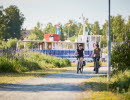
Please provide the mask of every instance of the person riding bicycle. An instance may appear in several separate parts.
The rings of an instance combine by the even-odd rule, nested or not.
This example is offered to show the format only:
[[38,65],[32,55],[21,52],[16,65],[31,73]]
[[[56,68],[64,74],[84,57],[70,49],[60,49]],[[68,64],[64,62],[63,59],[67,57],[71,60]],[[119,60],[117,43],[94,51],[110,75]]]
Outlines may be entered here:
[[[102,54],[101,49],[100,49],[98,44],[96,44],[96,48],[93,50],[92,55],[92,56],[94,60],[94,64],[96,62],[96,58],[99,66],[100,66],[99,61],[102,56]],[[94,70],[95,72],[95,67]]]
[[78,54],[77,59],[79,58],[80,60],[80,65],[83,65],[84,53],[85,55],[84,50],[84,49],[81,43],[80,45],[79,43],[78,48],[74,54],[76,57],[76,54]]

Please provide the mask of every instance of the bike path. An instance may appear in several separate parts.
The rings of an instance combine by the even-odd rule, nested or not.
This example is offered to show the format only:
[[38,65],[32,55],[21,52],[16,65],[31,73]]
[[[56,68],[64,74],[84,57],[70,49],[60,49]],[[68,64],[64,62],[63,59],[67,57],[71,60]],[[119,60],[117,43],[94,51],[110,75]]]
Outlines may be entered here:
[[80,88],[80,84],[86,80],[88,78],[94,77],[97,76],[106,74],[107,68],[108,67],[101,67],[99,73],[100,74],[94,74],[93,69],[93,67],[89,67],[84,69],[84,73],[80,74],[76,74],[76,70],[72,71],[65,72],[56,74],[47,75],[42,77],[26,80],[19,83],[3,85],[0,85],[0,100],[76,100],[82,96],[81,94],[82,92]]

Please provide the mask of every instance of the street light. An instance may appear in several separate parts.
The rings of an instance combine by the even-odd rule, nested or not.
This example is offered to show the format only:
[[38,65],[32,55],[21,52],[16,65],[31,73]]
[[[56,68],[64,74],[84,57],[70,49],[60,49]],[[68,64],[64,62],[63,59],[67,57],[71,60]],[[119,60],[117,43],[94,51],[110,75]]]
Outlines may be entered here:
[[111,45],[110,32],[110,27],[111,29],[110,24],[110,2],[111,4],[110,0],[108,0],[108,42],[107,40],[108,44],[108,69],[107,76],[107,80],[110,81],[110,73],[111,69],[110,71],[111,67],[110,69],[111,65]]

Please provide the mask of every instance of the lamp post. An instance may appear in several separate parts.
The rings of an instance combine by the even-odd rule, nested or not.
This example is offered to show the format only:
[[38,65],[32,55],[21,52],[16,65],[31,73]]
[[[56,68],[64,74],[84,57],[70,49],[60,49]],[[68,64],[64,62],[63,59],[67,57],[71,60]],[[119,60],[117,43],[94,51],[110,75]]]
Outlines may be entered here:
[[110,71],[111,67],[110,69],[111,65],[111,45],[110,32],[110,27],[111,29],[110,24],[110,2],[111,4],[110,0],[108,0],[108,42],[107,40],[108,44],[108,66],[107,79],[109,82],[110,78],[110,73],[111,69]]

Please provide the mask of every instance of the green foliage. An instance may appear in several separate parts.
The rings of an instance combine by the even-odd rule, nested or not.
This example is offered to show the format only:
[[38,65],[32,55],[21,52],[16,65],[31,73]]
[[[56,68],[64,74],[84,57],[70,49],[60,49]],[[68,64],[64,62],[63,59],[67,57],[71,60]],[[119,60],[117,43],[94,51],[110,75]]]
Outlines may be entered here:
[[66,40],[65,39],[62,27],[61,25],[61,29],[60,40],[62,41]]
[[10,37],[15,38],[20,38],[21,34],[20,35],[21,28],[25,18],[24,17],[24,16],[20,11],[17,6],[12,5],[8,7],[9,8],[4,9],[7,19],[8,17],[8,22],[7,26],[10,27],[8,31],[8,32],[10,35]]
[[75,41],[75,40],[77,37],[78,36],[73,36],[68,39],[71,41]]
[[0,11],[0,18],[1,16],[0,21],[0,37],[1,41],[2,39],[6,39],[4,40],[7,41],[7,39],[12,38],[18,38],[22,35],[20,34],[21,28],[25,18],[24,17],[24,16],[20,11],[17,6],[9,6],[9,7],[4,9],[4,7],[2,11]]
[[28,38],[28,40],[43,40],[44,33],[42,29],[42,24],[38,22],[37,24],[31,32]]
[[[28,40],[43,40],[44,34],[43,30],[42,29],[42,24],[41,24],[38,22],[37,24],[28,36]],[[38,47],[38,43],[32,43],[28,42],[30,43],[26,43],[26,48],[30,48],[29,49],[31,48]],[[20,48],[24,47],[23,46],[23,45],[22,43]]]
[[1,56],[0,59],[0,72],[19,72],[24,71],[27,69],[25,67],[21,65],[20,61],[17,61],[13,59],[11,59],[6,56]]
[[0,61],[0,71],[3,72],[17,72],[30,71],[42,69],[52,68],[56,67],[60,67],[71,66],[71,64],[69,60],[67,59],[60,59],[53,56],[48,55],[39,53],[40,52],[32,52],[26,51],[22,51],[22,52],[14,54],[3,54],[3,56],[1,56]]
[[113,47],[112,54],[112,60],[111,58],[112,62],[112,66],[115,71],[119,70],[123,70],[121,71],[128,69],[130,69],[130,42],[126,42],[122,44],[115,47]]
[[130,92],[130,71],[126,71],[122,72],[123,71],[118,71],[118,73],[114,74],[112,77],[113,80],[111,84],[110,83],[110,87],[112,91],[116,91],[122,93]]
[[[66,37],[67,39],[69,33],[69,37],[71,37],[75,35],[79,35],[76,33],[79,33],[80,28],[81,30],[82,24],[81,23],[77,23],[77,25],[73,20],[69,20],[69,22],[64,25],[65,27],[63,30],[63,31],[66,35],[65,39]],[[83,33],[82,31],[81,33]]]
[[0,40],[0,49],[3,49],[7,48],[7,45],[5,41]]
[[15,48],[16,46],[16,42],[19,41],[15,38],[16,39],[10,39],[5,43],[7,43],[7,47],[10,48]]
[[93,23],[91,30],[91,33],[95,35],[101,35],[101,28],[100,30],[99,22],[97,21],[95,23],[94,21],[94,25]]
[[0,49],[13,48],[17,47],[16,46],[16,42],[19,41],[15,38],[16,39],[9,39],[8,41],[4,41],[0,40]]
[[45,35],[46,34],[54,34],[55,32],[56,26],[49,22],[46,26],[43,31]]
[[4,15],[3,11],[0,11],[0,39],[3,40],[1,39],[6,39],[10,37],[10,35],[8,31],[10,27],[8,25],[8,21],[9,21],[7,17]]

